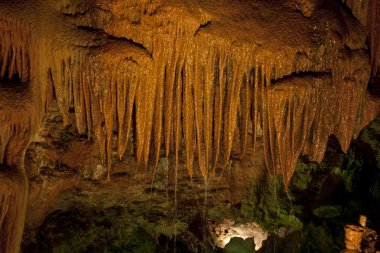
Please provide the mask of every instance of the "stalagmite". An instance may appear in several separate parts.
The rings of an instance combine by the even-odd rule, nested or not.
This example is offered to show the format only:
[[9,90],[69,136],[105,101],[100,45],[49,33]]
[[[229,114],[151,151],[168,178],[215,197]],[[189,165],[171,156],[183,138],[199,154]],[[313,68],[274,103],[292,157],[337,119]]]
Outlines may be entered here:
[[[297,1],[289,0],[274,4],[270,1],[209,1],[143,0],[131,2],[122,0],[72,1],[21,1],[0,1],[0,78],[29,84],[21,89],[24,95],[13,97],[16,87],[0,88],[1,99],[0,119],[5,123],[0,126],[0,161],[9,174],[13,164],[23,173],[23,166],[14,163],[23,160],[23,151],[37,130],[52,99],[56,99],[65,124],[75,124],[79,133],[87,133],[88,138],[96,138],[102,159],[107,169],[107,178],[111,179],[114,144],[120,160],[128,149],[131,138],[137,163],[147,168],[151,164],[156,168],[160,155],[173,156],[177,165],[184,154],[189,175],[199,171],[206,180],[215,174],[216,167],[228,165],[236,140],[240,138],[240,150],[243,155],[251,140],[255,150],[261,128],[265,164],[271,174],[283,174],[285,187],[289,183],[299,156],[306,155],[312,160],[321,161],[330,135],[337,136],[343,150],[347,150],[350,142],[379,111],[379,105],[376,99],[367,94],[367,86],[370,76],[370,59],[366,50],[366,35],[363,27],[336,2],[323,1],[304,16],[297,9]],[[11,197],[18,191],[0,192],[0,224],[7,224]],[[25,106],[15,114],[10,104]],[[10,240],[8,235],[2,230],[2,240]],[[75,123],[70,117],[71,110],[75,111]]]

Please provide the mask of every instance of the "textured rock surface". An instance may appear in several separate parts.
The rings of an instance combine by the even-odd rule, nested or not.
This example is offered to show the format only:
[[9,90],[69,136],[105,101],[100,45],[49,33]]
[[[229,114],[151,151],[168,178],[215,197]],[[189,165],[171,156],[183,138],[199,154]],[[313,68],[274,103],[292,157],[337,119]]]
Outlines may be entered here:
[[[26,212],[26,230],[24,236],[24,252],[45,252],[39,241],[38,232],[48,233],[47,237],[60,228],[50,228],[45,219],[57,216],[53,221],[57,222],[59,214],[86,217],[92,212],[104,212],[104,216],[117,210],[124,223],[132,225],[138,224],[146,226],[154,226],[150,232],[156,231],[158,237],[162,233],[171,237],[177,234],[188,238],[185,233],[190,234],[194,239],[195,248],[202,244],[203,239],[194,235],[188,230],[188,226],[200,215],[204,215],[210,209],[214,209],[218,212],[226,206],[232,206],[248,196],[251,185],[263,177],[265,169],[262,163],[255,163],[252,155],[248,159],[232,158],[227,168],[217,167],[215,176],[206,183],[199,170],[195,172],[190,180],[183,159],[177,169],[177,179],[175,173],[175,158],[161,158],[155,172],[138,168],[130,152],[122,160],[118,158],[116,146],[113,152],[113,169],[111,175],[112,181],[108,182],[105,175],[95,179],[88,176],[90,169],[98,166],[101,161],[96,142],[89,141],[82,135],[77,134],[73,126],[63,126],[63,118],[54,104],[48,111],[47,118],[41,132],[29,146],[26,152],[26,168],[29,180],[29,195],[28,208]],[[51,241],[51,246],[56,246],[65,239],[57,235],[55,241]],[[256,154],[256,159],[262,155],[262,144],[258,142]],[[69,239],[72,232],[69,225],[63,229]],[[247,171],[246,167],[255,168],[254,173]],[[253,150],[249,148],[246,153],[252,154]],[[233,149],[238,152],[238,142]],[[90,218],[82,223],[91,222]],[[70,113],[70,117],[75,117],[74,113]],[[37,246],[32,247],[36,242]]]
[[372,76],[378,82],[380,75],[380,39],[379,35],[380,23],[380,1],[376,0],[362,1],[346,0],[342,1],[351,9],[352,13],[361,23],[366,29],[367,33],[369,36],[369,47],[371,52],[371,56]]
[[[248,146],[252,146],[251,159],[256,157],[256,150],[261,146],[256,140],[261,136],[265,165],[272,174],[282,173],[287,187],[295,167],[295,162],[300,155],[308,155],[312,160],[321,161],[329,135],[336,135],[345,151],[358,132],[379,112],[379,103],[366,90],[370,75],[370,60],[367,50],[365,29],[341,5],[333,1],[284,1],[275,4],[270,1],[185,1],[85,1],[2,1],[0,4],[0,78],[10,83],[11,87],[0,86],[1,101],[0,118],[5,124],[0,124],[0,155],[2,167],[1,202],[0,215],[2,223],[0,242],[3,251],[17,252],[23,224],[23,219],[10,217],[11,212],[16,212],[18,217],[23,217],[25,203],[17,207],[10,207],[9,196],[14,195],[23,203],[27,187],[26,174],[36,176],[36,182],[53,181],[47,194],[53,196],[61,191],[60,181],[66,174],[72,178],[68,188],[79,183],[73,174],[64,168],[76,168],[87,156],[100,155],[85,173],[94,175],[95,168],[106,168],[108,180],[117,170],[116,153],[119,159],[128,158],[127,167],[150,169],[153,178],[159,176],[162,158],[170,164],[166,169],[170,182],[179,182],[181,176],[197,178],[202,182],[217,174],[218,169],[228,167],[234,145],[239,142],[240,149],[232,154],[247,154]],[[80,151],[76,158],[72,155],[60,157],[63,153],[48,150],[31,154],[30,159],[39,159],[39,155],[46,153],[48,164],[24,168],[24,154],[27,144],[36,137],[42,121],[46,116],[53,100],[56,100],[65,126],[74,124],[79,134],[85,134],[95,145],[77,141],[67,148]],[[15,173],[20,182],[19,187],[2,187],[12,184]],[[9,227],[17,227],[15,234],[6,232]],[[181,190],[181,185],[174,183],[176,189]],[[16,83],[22,83],[21,88],[15,87]],[[44,216],[42,211],[37,221]]]
[[213,238],[215,245],[223,249],[230,241],[232,237],[237,237],[245,239],[250,238],[254,240],[255,250],[259,250],[262,246],[263,241],[267,240],[268,232],[264,231],[258,224],[254,223],[238,224],[234,224],[234,221],[228,220],[223,220],[216,223],[209,222],[208,228]]
[[[377,223],[378,212],[377,205],[379,196],[378,192],[380,179],[376,162],[371,156],[377,153],[379,129],[379,119],[366,128],[359,139],[369,141],[374,150],[357,149],[360,153],[369,154],[364,159],[372,164],[368,165],[361,163],[359,157],[353,158],[351,145],[349,152],[344,156],[336,141],[334,152],[331,145],[322,165],[306,163],[303,170],[298,167],[290,185],[290,197],[284,194],[280,181],[268,185],[263,182],[266,175],[263,164],[256,163],[263,149],[261,141],[257,141],[256,160],[252,156],[253,151],[248,147],[246,157],[233,156],[229,165],[224,171],[221,167],[216,170],[217,178],[206,186],[199,170],[190,181],[185,167],[180,166],[177,184],[177,208],[175,208],[175,189],[173,168],[174,158],[160,160],[154,182],[145,169],[137,170],[129,155],[119,162],[115,148],[113,158],[112,183],[107,183],[105,175],[96,181],[86,176],[92,164],[96,166],[101,159],[95,148],[93,154],[83,154],[76,156],[77,151],[84,150],[91,151],[91,145],[96,146],[96,143],[86,141],[85,136],[77,136],[74,127],[62,127],[62,120],[56,108],[50,108],[47,123],[36,143],[32,143],[27,152],[27,166],[29,171],[36,171],[30,182],[30,207],[27,212],[26,230],[24,240],[23,252],[34,253],[50,252],[54,250],[84,252],[103,252],[110,245],[137,245],[126,238],[133,238],[138,235],[139,246],[152,244],[159,251],[147,250],[141,252],[168,252],[159,247],[174,249],[173,237],[177,239],[177,252],[201,252],[205,245],[216,245],[211,236],[204,239],[204,234],[202,220],[219,221],[227,218],[243,224],[255,221],[270,231],[269,238],[263,243],[264,251],[294,250],[302,245],[299,252],[339,252],[344,246],[343,228],[347,221],[347,214],[353,212],[355,222],[360,212],[370,213],[369,218],[371,224]],[[136,226],[148,230],[149,238],[128,231],[133,230]],[[366,204],[352,204],[353,198],[346,195],[360,193],[356,199]],[[169,245],[160,239],[163,237],[172,238]],[[233,153],[237,153],[239,149],[238,141],[234,146]],[[78,142],[90,146],[84,149],[78,147]],[[53,186],[57,183],[64,186],[61,191]],[[66,160],[52,162],[50,157]],[[316,219],[314,227],[308,224],[313,222],[310,216]],[[369,191],[358,190],[359,184]],[[291,235],[298,232],[302,234],[297,237]],[[39,158],[29,161],[30,156]],[[115,239],[114,234],[122,233]],[[118,251],[129,249],[125,246]],[[54,164],[62,164],[61,169]],[[272,192],[277,186],[278,192]],[[125,232],[124,226],[130,228]],[[372,194],[378,198],[372,199]],[[76,146],[76,150],[69,147]],[[59,155],[53,155],[57,151]],[[337,200],[333,201],[335,195]]]

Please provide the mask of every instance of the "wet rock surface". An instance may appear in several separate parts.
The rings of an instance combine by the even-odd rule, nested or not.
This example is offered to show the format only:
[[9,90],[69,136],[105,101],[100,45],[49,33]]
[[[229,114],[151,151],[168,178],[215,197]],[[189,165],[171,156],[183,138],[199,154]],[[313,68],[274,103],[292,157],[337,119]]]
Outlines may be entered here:
[[[229,168],[216,168],[216,177],[206,183],[201,174],[194,174],[192,178],[189,177],[185,166],[179,166],[176,174],[173,158],[161,158],[157,169],[140,167],[135,163],[132,154],[128,158],[120,160],[115,153],[113,157],[114,168],[111,181],[107,181],[106,172],[94,179],[87,174],[95,167],[103,167],[100,156],[95,143],[78,134],[72,126],[64,126],[57,107],[52,106],[37,141],[29,145],[26,155],[26,167],[29,172],[29,197],[23,245],[23,252],[48,252],[54,250],[74,248],[79,252],[101,252],[107,248],[113,252],[111,248],[117,246],[126,251],[129,247],[139,247],[142,242],[137,238],[135,244],[129,241],[123,243],[121,236],[136,236],[142,231],[154,247],[164,247],[168,243],[174,248],[174,237],[178,239],[178,244],[193,253],[205,247],[212,247],[212,240],[204,233],[201,225],[208,217],[207,212],[213,209],[217,216],[223,215],[222,209],[228,210],[246,196],[252,183],[264,175],[265,169],[261,163],[254,174],[245,172],[244,167],[248,164],[253,167],[253,160],[236,158],[231,160]],[[199,226],[200,234],[189,228]],[[189,242],[189,234],[195,239]],[[161,240],[161,244],[155,244]]]
[[[147,239],[145,251],[152,248],[151,239],[162,236],[172,248],[177,241],[175,236],[198,216],[202,225],[208,215],[234,217],[241,221],[258,218],[267,229],[276,230],[290,225],[299,230],[303,227],[301,219],[293,209],[289,190],[299,156],[304,156],[313,161],[322,162],[329,136],[334,135],[345,153],[351,141],[380,111],[379,99],[368,92],[367,85],[377,66],[375,29],[364,27],[337,1],[310,1],[287,0],[276,3],[272,1],[195,0],[81,1],[41,1],[0,1],[0,166],[0,252],[18,252],[25,219],[27,227],[26,242],[34,242],[42,220],[53,218],[40,229],[50,248],[40,249],[63,251],[74,246],[75,237],[65,245],[61,236],[51,240],[50,224],[76,212],[85,214],[94,210],[110,210],[116,207],[131,211],[131,217],[142,217],[142,223],[160,224],[160,229],[136,225],[132,232]],[[302,217],[308,216],[323,220],[339,216],[342,206],[324,202],[326,196],[331,196],[343,184],[346,191],[352,190],[353,174],[343,166],[332,173],[327,169],[328,179],[298,182],[299,190],[313,202],[312,206],[307,205]],[[192,245],[193,249],[207,246],[207,233],[191,233],[203,243]],[[86,234],[86,238],[77,251],[92,251]],[[309,182],[321,189],[316,195],[310,188]],[[107,233],[115,237],[118,232],[106,226]],[[88,218],[97,231],[102,224]],[[347,167],[362,175],[366,173],[351,165]],[[371,58],[368,49],[366,31],[369,35]],[[317,174],[307,170],[308,180]],[[369,190],[359,184],[360,194]],[[98,247],[112,251],[106,243]],[[74,223],[78,220],[69,218]]]
[[[281,178],[265,178],[264,167],[255,175],[244,173],[247,163],[253,162],[234,157],[228,170],[217,170],[220,177],[206,186],[201,175],[189,179],[185,167],[178,171],[176,185],[170,159],[162,159],[152,182],[152,171],[139,168],[128,159],[120,161],[115,157],[116,170],[112,175],[112,182],[107,182],[105,174],[98,180],[93,180],[81,174],[92,158],[95,165],[98,161],[99,153],[88,156],[81,156],[83,160],[75,170],[70,169],[72,175],[79,178],[74,185],[70,186],[71,177],[61,177],[62,183],[71,187],[50,195],[40,194],[44,190],[36,191],[31,187],[30,207],[33,207],[33,201],[39,203],[39,208],[30,208],[27,213],[27,229],[24,235],[23,252],[45,252],[75,250],[75,252],[102,252],[106,249],[110,252],[171,252],[174,248],[182,252],[228,252],[218,247],[214,240],[218,233],[209,230],[210,220],[219,221],[226,218],[234,220],[238,226],[254,221],[259,223],[262,228],[270,233],[259,252],[303,252],[307,250],[329,252],[336,252],[344,249],[344,225],[353,221],[363,212],[368,214],[369,223],[375,230],[380,227],[376,218],[379,213],[377,206],[379,186],[378,148],[379,121],[377,120],[364,130],[345,155],[341,150],[336,140],[330,140],[329,148],[321,165],[308,162],[299,162],[293,179],[289,186],[288,195],[284,194]],[[56,172],[43,175],[45,191],[55,184],[54,178],[60,170],[52,164],[51,169]],[[69,146],[77,139],[69,138],[62,141]],[[72,149],[67,149],[64,158],[75,154]],[[28,153],[40,146],[31,145]],[[359,178],[372,178],[363,183]],[[374,241],[368,240],[368,246],[373,245]],[[63,130],[70,132],[70,127]],[[45,148],[44,152],[53,151]],[[232,247],[227,245],[225,250]],[[44,217],[39,219],[33,217]]]

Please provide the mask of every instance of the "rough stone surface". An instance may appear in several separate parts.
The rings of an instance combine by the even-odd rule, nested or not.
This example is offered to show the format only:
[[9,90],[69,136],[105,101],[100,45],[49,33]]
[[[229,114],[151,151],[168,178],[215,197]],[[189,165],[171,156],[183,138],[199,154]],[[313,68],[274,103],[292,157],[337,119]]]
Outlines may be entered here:
[[[371,73],[371,61],[368,53],[366,30],[336,1],[309,1],[287,0],[276,3],[271,1],[195,0],[184,1],[170,0],[106,1],[71,0],[67,1],[18,0],[14,1],[0,0],[0,165],[0,250],[4,252],[18,252],[24,224],[28,186],[30,180],[30,203],[26,218],[32,227],[40,222],[49,210],[76,202],[107,208],[114,204],[139,206],[134,202],[139,197],[159,210],[165,202],[175,210],[186,203],[233,203],[236,196],[244,194],[245,183],[261,174],[265,165],[270,174],[282,174],[285,187],[289,184],[299,156],[306,155],[312,160],[321,162],[330,134],[337,137],[344,151],[350,142],[380,111],[378,99],[366,92]],[[376,64],[374,33],[370,33],[373,69]],[[57,197],[67,190],[67,200]],[[59,110],[62,119],[54,119]],[[108,182],[103,181],[104,167]],[[46,118],[45,130],[40,127]],[[78,190],[74,195],[71,190],[74,186]],[[32,143],[25,157],[26,147]],[[208,192],[219,192],[209,197]]]

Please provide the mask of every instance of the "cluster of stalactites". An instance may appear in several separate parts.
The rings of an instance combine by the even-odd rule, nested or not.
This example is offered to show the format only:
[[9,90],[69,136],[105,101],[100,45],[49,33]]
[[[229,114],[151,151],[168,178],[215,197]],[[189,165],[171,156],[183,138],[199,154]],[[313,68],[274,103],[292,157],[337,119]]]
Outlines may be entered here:
[[70,106],[75,108],[76,122],[79,132],[94,131],[96,137],[99,142],[101,154],[107,163],[107,168],[111,168],[113,137],[114,129],[118,131],[118,156],[122,157],[133,134],[135,156],[138,163],[145,165],[150,161],[156,166],[162,150],[167,157],[173,151],[178,164],[181,148],[185,148],[188,172],[192,176],[194,160],[197,159],[202,175],[207,178],[213,172],[219,160],[224,166],[228,162],[237,125],[237,119],[241,117],[242,139],[242,149],[245,151],[251,115],[258,115],[259,101],[252,89],[259,86],[259,80],[264,79],[264,74],[251,67],[248,56],[243,60],[235,60],[240,52],[229,52],[212,48],[205,50],[178,38],[173,44],[173,50],[169,50],[165,47],[158,47],[153,56],[157,63],[153,65],[141,67],[135,64],[115,62],[109,58],[95,57],[91,59],[69,54],[64,60],[59,59],[51,70],[57,99],[62,111],[68,113]]
[[290,181],[298,158],[302,155],[306,155],[313,161],[322,162],[329,136],[334,135],[339,141],[343,151],[347,151],[352,139],[356,138],[362,127],[367,123],[369,118],[373,118],[378,111],[368,97],[366,90],[369,79],[370,69],[368,63],[368,58],[364,57],[365,51],[358,50],[354,52],[341,52],[339,57],[333,61],[332,73],[314,74],[301,77],[292,77],[277,82],[266,90],[263,96],[263,110],[261,114],[262,120],[265,162],[268,169],[273,173],[282,173],[286,187]]
[[359,96],[356,94],[363,94],[364,89],[353,80],[348,80],[338,84],[333,84],[331,76],[326,75],[318,77],[295,77],[277,84],[269,89],[265,99],[267,115],[262,118],[267,122],[263,124],[265,156],[265,162],[272,173],[283,173],[285,186],[290,182],[298,157],[302,155],[308,155],[311,159],[319,162],[322,160],[329,136],[334,134],[340,142],[343,150],[347,150],[351,140],[356,134],[358,122],[364,97]]
[[[53,53],[52,61],[49,68],[50,77],[54,86],[55,94],[60,110],[63,114],[64,124],[70,123],[69,116],[70,109],[74,107],[75,113],[75,122],[79,133],[87,133],[90,139],[93,132],[97,139],[103,160],[107,162],[108,176],[110,175],[111,159],[113,143],[112,144],[114,129],[118,130],[118,139],[119,153],[121,158],[127,146],[132,126],[132,114],[134,113],[140,117],[142,113],[148,113],[148,111],[141,112],[142,106],[137,103],[146,105],[152,98],[148,97],[141,93],[146,85],[153,82],[148,79],[153,77],[149,75],[147,69],[141,68],[132,57],[123,56],[121,59],[114,54],[120,53],[120,49],[110,50],[114,53],[106,52],[93,48],[94,53],[72,48],[72,50],[64,50],[64,53],[60,52]],[[141,127],[133,127],[140,133]],[[152,108],[148,107],[149,112],[152,114]]]
[[[0,164],[14,165],[19,165],[19,162],[23,160],[21,158],[24,149],[28,143],[33,131],[34,127],[36,124],[34,116],[35,114],[29,101],[29,98],[25,94],[21,94],[22,97],[26,99],[24,104],[20,105],[19,108],[6,109],[6,107],[2,107],[5,109],[0,109],[0,120],[1,124],[0,129]],[[7,100],[7,97],[20,96],[20,93],[9,90],[0,89],[2,102],[0,102],[0,106],[9,105],[15,101],[11,100],[9,104],[6,100],[4,104],[4,99]]]
[[[128,142],[133,138],[134,153],[138,163],[146,166],[150,163],[155,167],[161,155],[173,155],[178,164],[180,155],[185,155],[188,172],[192,176],[194,166],[198,167],[205,178],[213,175],[217,165],[225,166],[229,161],[231,151],[236,139],[240,139],[241,153],[244,153],[248,145],[256,145],[258,127],[262,129],[266,164],[271,173],[284,173],[284,184],[288,184],[294,169],[297,158],[303,154],[310,155],[313,160],[321,161],[330,134],[337,135],[345,149],[356,132],[356,121],[360,114],[365,95],[367,71],[352,81],[343,82],[344,77],[353,74],[355,65],[361,65],[364,60],[347,59],[339,63],[340,67],[332,77],[323,80],[310,78],[302,85],[279,86],[271,84],[271,79],[308,68],[308,61],[271,63],[259,62],[253,53],[245,49],[230,49],[220,46],[201,47],[201,42],[178,36],[174,41],[163,46],[157,42],[153,55],[153,64],[141,65],[131,61],[121,62],[103,56],[91,58],[69,55],[63,60],[58,60],[52,72],[57,99],[63,111],[67,112],[72,105],[75,109],[76,123],[79,131],[91,133],[92,129],[100,145],[100,150],[109,170],[111,166],[114,134],[116,129],[118,154],[121,159],[128,146]],[[330,108],[337,108],[333,113]]]
[[13,20],[0,18],[0,79],[8,79],[10,80],[16,76],[23,82],[29,81],[29,69],[30,64],[29,55],[30,35],[30,31],[29,27],[24,24],[20,21],[15,21]]
[[27,144],[36,123],[34,115],[35,109],[31,106],[30,95],[30,87],[26,84],[22,87],[22,85],[9,81],[28,82],[30,74],[30,60],[29,56],[30,50],[30,30],[28,26],[21,22],[9,19],[0,18],[0,81],[0,110],[0,164],[15,165],[21,160],[17,158],[22,154],[22,150]]
[[[213,175],[218,164],[225,167],[228,162],[235,140],[240,139],[241,154],[251,144],[255,150],[258,128],[262,129],[266,165],[271,173],[284,173],[284,182],[287,186],[293,172],[296,159],[302,154],[308,154],[313,160],[321,161],[329,135],[336,134],[345,148],[356,131],[356,119],[362,110],[368,74],[364,67],[361,75],[355,74],[359,64],[363,66],[363,57],[353,56],[340,62],[343,57],[336,53],[316,64],[308,58],[297,57],[296,52],[279,53],[274,57],[273,53],[258,53],[246,46],[234,48],[229,45],[218,44],[199,36],[190,38],[179,33],[173,38],[154,41],[152,55],[124,41],[118,46],[107,45],[86,48],[72,46],[54,47],[49,43],[40,43],[32,49],[42,51],[33,53],[33,64],[47,69],[37,71],[41,96],[50,96],[48,86],[47,76],[52,81],[57,101],[66,123],[70,122],[68,112],[74,107],[77,128],[80,133],[94,134],[99,144],[101,154],[107,165],[109,178],[114,144],[117,144],[118,156],[122,158],[132,138],[137,163],[147,166],[149,162],[155,167],[161,155],[174,155],[177,164],[181,155],[186,156],[186,166],[191,177],[194,167],[198,167],[205,178]],[[328,85],[318,85],[320,79],[309,79],[311,83],[299,84],[300,89],[294,87],[271,85],[272,79],[308,70],[323,71],[328,65],[334,70]],[[28,66],[23,66],[28,53],[22,44],[6,48],[2,54],[19,56],[6,66],[16,65],[18,73],[28,73]],[[16,29],[11,32],[6,45],[16,45],[22,40],[12,34],[22,32]],[[356,90],[348,102],[343,91]],[[331,113],[330,108],[339,107],[338,113]],[[117,143],[113,143],[115,131],[117,134]],[[343,82],[349,76],[353,76],[351,81]],[[45,104],[49,98],[38,100]],[[21,78],[27,78],[27,74],[20,74]],[[339,89],[347,84],[347,89]],[[329,121],[329,117],[339,119]]]

